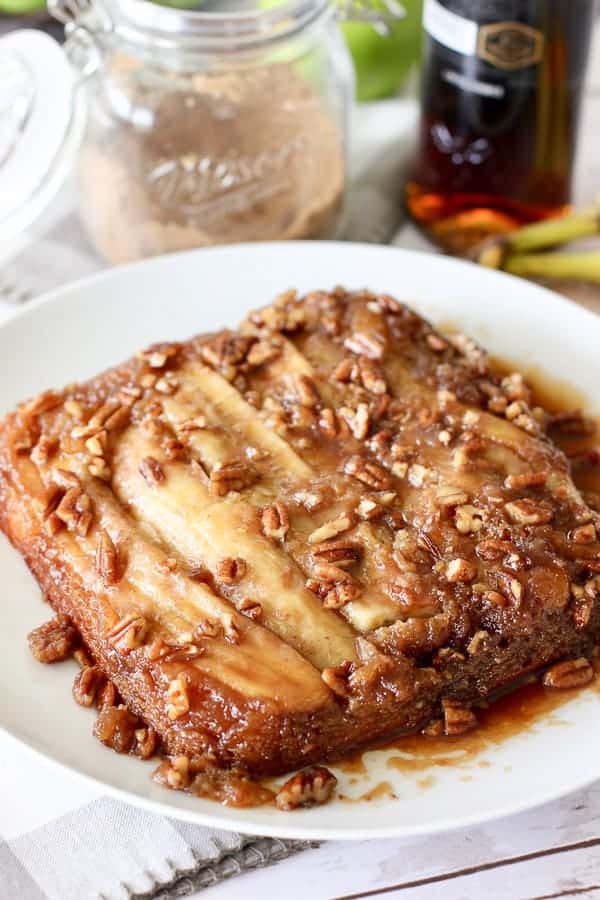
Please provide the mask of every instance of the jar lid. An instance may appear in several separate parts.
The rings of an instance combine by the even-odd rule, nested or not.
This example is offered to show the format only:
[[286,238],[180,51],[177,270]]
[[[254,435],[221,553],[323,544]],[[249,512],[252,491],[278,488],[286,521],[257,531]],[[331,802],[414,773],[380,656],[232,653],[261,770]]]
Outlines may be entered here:
[[83,129],[83,106],[75,73],[60,45],[51,37],[39,31],[20,30],[0,38],[0,241],[15,237],[37,219],[55,195],[70,171]]

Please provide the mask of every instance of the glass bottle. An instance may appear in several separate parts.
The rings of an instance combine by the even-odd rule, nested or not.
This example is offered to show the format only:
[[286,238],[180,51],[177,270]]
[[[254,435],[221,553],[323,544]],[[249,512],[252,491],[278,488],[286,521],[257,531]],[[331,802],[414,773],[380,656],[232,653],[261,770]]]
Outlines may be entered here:
[[522,224],[562,214],[569,204],[583,81],[595,0],[426,0],[424,9],[425,51],[422,80],[422,104],[419,150],[406,191],[406,205],[414,220],[433,240],[451,252],[462,253],[489,235],[506,233]]

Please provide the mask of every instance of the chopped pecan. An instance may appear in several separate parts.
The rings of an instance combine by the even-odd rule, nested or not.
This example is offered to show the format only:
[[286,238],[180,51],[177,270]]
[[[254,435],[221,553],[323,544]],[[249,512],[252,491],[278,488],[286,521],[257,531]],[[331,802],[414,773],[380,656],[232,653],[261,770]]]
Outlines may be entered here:
[[474,634],[466,648],[467,653],[471,656],[476,655],[481,651],[485,649],[489,636],[488,631],[481,629]]
[[335,584],[333,587],[326,585],[328,589],[323,598],[323,607],[331,609],[338,609],[355,600],[360,596],[361,591],[359,587],[347,582]]
[[373,359],[366,356],[359,356],[358,361],[358,377],[364,388],[371,393],[378,395],[386,394],[387,388],[384,371],[380,365]]
[[367,403],[359,403],[355,410],[344,406],[339,409],[339,414],[348,426],[353,436],[358,440],[363,440],[368,436],[370,425],[370,412]]
[[62,401],[62,395],[53,390],[48,390],[24,405],[23,412],[26,417],[34,417],[50,411],[60,405]]
[[129,711],[123,704],[117,707],[104,705],[99,711],[93,730],[94,736],[104,744],[119,753],[129,753],[135,742],[135,732],[140,726],[140,719]]
[[163,761],[153,774],[153,779],[159,783],[174,790],[183,790],[190,785],[192,774],[190,767],[190,760],[187,756],[182,755],[169,758]]
[[495,606],[502,608],[508,606],[508,598],[503,594],[497,591],[491,590],[484,590],[482,594],[483,600]]
[[237,608],[240,613],[253,620],[259,620],[262,616],[263,612],[261,604],[249,598],[244,598],[237,604]]
[[590,683],[594,677],[594,671],[591,665],[587,659],[582,657],[577,659],[564,661],[553,665],[546,671],[543,677],[543,686],[558,689],[566,689],[579,687]]
[[331,541],[318,544],[313,547],[312,552],[312,558],[315,563],[330,563],[341,568],[345,568],[351,566],[360,559],[362,551],[362,546],[356,542],[346,539],[342,539],[337,541]]
[[82,536],[86,535],[91,525],[92,519],[92,506],[90,497],[86,494],[78,486],[69,488],[60,501],[55,511],[55,515],[66,525],[69,530],[75,531]]
[[359,502],[356,508],[356,512],[361,519],[369,521],[380,517],[384,512],[384,508],[381,504],[370,498],[364,497]]
[[459,558],[455,558],[448,563],[446,567],[446,578],[451,582],[458,582],[460,583],[473,581],[477,574],[477,570],[475,565],[465,559]]
[[240,491],[254,483],[257,477],[255,469],[244,459],[235,459],[230,461],[221,463],[213,468],[210,474],[210,491],[213,496],[224,496],[231,491]]
[[483,511],[472,505],[466,504],[456,508],[455,513],[455,521],[457,530],[462,534],[467,534],[476,533],[481,530],[483,523],[483,519],[484,515]]
[[596,542],[597,538],[596,529],[592,521],[588,523],[577,527],[570,532],[568,536],[569,540],[577,544],[587,544]]
[[88,465],[88,473],[92,476],[108,482],[112,479],[112,473],[110,468],[106,461],[103,457],[94,457]]
[[226,584],[237,584],[244,576],[247,569],[246,561],[240,557],[235,558],[227,557],[220,561],[217,567],[217,579]]
[[390,486],[390,481],[387,472],[380,466],[372,462],[366,460],[360,456],[356,455],[347,459],[343,465],[343,470],[345,474],[350,475],[372,488],[376,490],[387,490]]
[[97,457],[103,457],[106,451],[108,433],[103,429],[85,440],[85,444],[86,448],[91,455]]
[[546,524],[552,520],[553,516],[553,510],[550,504],[540,500],[536,500],[529,498],[525,498],[518,500],[506,503],[504,508],[509,516],[515,523],[525,525],[531,525]]
[[197,638],[217,638],[221,632],[221,627],[219,623],[213,620],[205,619],[200,619],[196,626],[195,633]]
[[151,726],[145,726],[135,730],[134,735],[135,741],[132,748],[132,752],[141,759],[148,759],[155,755],[158,746],[159,740],[157,732]]
[[59,614],[53,619],[30,632],[27,639],[32,654],[40,663],[52,663],[64,660],[72,655],[78,641],[78,634],[69,617]]
[[286,506],[282,503],[276,502],[262,509],[261,516],[261,522],[263,534],[267,537],[276,540],[284,540],[289,530],[290,525],[289,516]]
[[179,388],[179,381],[174,373],[168,371],[157,380],[154,386],[156,391],[165,395],[173,395]]
[[222,617],[223,630],[226,641],[232,644],[238,644],[240,639],[240,629],[233,614],[227,613]]
[[168,703],[167,708],[167,715],[172,720],[178,719],[185,715],[189,712],[190,706],[188,691],[188,682],[185,675],[181,674],[170,682],[167,692]]
[[149,486],[155,486],[159,485],[165,481],[165,474],[158,460],[151,456],[146,456],[141,462],[139,466],[139,471]]
[[45,465],[57,451],[58,447],[58,440],[42,434],[37,443],[33,448],[31,452],[31,460],[37,465]]
[[339,432],[339,422],[336,414],[334,410],[329,408],[325,408],[320,411],[318,423],[318,426],[320,430],[327,438],[332,439],[338,436]]
[[297,773],[285,782],[276,795],[276,804],[279,809],[287,811],[302,807],[308,807],[316,805],[321,805],[329,801],[337,784],[337,779],[329,770],[321,766],[315,766],[303,770]]
[[112,646],[119,651],[126,654],[140,647],[143,643],[146,637],[148,630],[148,624],[146,620],[143,616],[130,613],[117,622],[113,627],[109,629],[106,635],[107,639]]
[[106,681],[104,685],[97,690],[96,699],[96,704],[99,709],[110,706],[110,707],[114,707],[118,705],[120,701],[118,693],[112,682]]
[[120,580],[121,575],[117,550],[110,536],[106,530],[103,529],[98,532],[97,539],[95,562],[96,569],[107,586],[113,585]]
[[313,531],[308,537],[309,544],[314,544],[323,542],[335,537],[343,533],[353,527],[354,523],[353,517],[347,513],[345,513],[325,523]]
[[519,490],[527,488],[537,487],[545,485],[549,472],[545,471],[532,472],[506,476],[504,484],[507,489],[512,489]]
[[255,342],[250,349],[246,357],[247,364],[253,368],[256,368],[272,361],[280,355],[282,351],[281,344],[274,339],[262,339]]
[[478,722],[473,712],[467,707],[456,701],[445,698],[442,702],[444,717],[444,731],[446,735],[451,736],[461,735],[477,727]]
[[475,550],[478,557],[487,561],[491,561],[499,559],[505,555],[515,551],[515,546],[511,542],[497,539],[486,539],[477,544]]
[[334,564],[322,562],[316,562],[313,567],[313,573],[318,580],[330,584],[336,584],[351,581],[352,579],[349,573],[339,566]]
[[344,340],[344,346],[353,353],[361,356],[365,356],[371,359],[379,360],[383,357],[385,348],[378,335],[356,332]]
[[440,506],[445,509],[449,509],[467,504],[468,496],[463,489],[450,485],[443,485],[438,491],[435,498]]
[[354,662],[347,660],[334,667],[328,667],[324,669],[321,674],[322,679],[329,688],[337,695],[341,697],[346,697],[350,694],[349,679],[356,667]]
[[98,692],[104,685],[106,680],[104,676],[96,667],[90,666],[86,666],[79,671],[74,680],[72,691],[75,701],[80,705],[86,707],[91,707],[94,703]]
[[316,385],[314,381],[309,375],[302,373],[295,373],[292,378],[294,391],[300,405],[310,408],[316,407],[320,402],[320,396]]
[[66,413],[78,421],[82,421],[85,415],[85,411],[82,403],[74,399],[65,400],[64,407]]

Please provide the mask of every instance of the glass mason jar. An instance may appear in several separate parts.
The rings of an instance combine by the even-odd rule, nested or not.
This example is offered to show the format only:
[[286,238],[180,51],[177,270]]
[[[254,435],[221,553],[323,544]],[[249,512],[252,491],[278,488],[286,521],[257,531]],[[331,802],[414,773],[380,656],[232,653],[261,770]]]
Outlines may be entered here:
[[338,225],[344,198],[348,117],[353,91],[352,66],[329,0],[292,0],[269,9],[267,3],[204,2],[199,10],[186,10],[140,0],[92,0],[91,5],[73,5],[77,0],[50,0],[51,13],[66,24],[66,53],[80,76],[74,95],[85,113],[76,163],[82,219],[94,247],[113,264],[173,251],[237,241],[332,237]]

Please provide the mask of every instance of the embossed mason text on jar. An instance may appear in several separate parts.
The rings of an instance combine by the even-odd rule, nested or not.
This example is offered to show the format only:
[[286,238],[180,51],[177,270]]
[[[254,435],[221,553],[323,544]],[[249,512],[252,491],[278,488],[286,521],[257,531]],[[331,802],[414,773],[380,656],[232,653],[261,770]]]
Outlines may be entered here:
[[97,251],[114,264],[166,252],[235,241],[330,237],[335,234],[342,208],[345,187],[347,115],[353,84],[351,65],[328,0],[295,0],[265,11],[256,3],[227,2],[208,5],[206,11],[184,11],[139,0],[93,0],[94,5],[66,27],[75,39],[84,33],[96,48],[97,64],[86,82],[87,123],[78,165],[82,217]]

